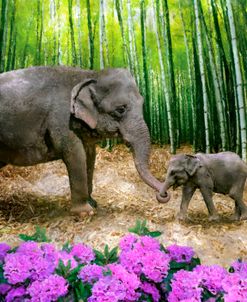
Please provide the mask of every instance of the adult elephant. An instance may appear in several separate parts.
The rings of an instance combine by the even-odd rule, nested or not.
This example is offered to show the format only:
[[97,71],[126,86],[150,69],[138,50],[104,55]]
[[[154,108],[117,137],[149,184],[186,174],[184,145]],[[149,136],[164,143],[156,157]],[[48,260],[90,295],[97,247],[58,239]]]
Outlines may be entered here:
[[133,147],[135,165],[142,179],[150,186],[156,190],[160,190],[162,184],[148,171],[148,162],[150,150],[150,140],[147,126],[144,121],[142,112],[143,98],[139,93],[135,82],[129,71],[122,69],[113,69],[98,71],[86,71],[78,68],[68,67],[34,67],[25,69],[8,72],[0,75],[0,167],[9,164],[24,166],[32,165],[59,159],[63,160],[67,168],[70,184],[72,204],[72,212],[82,215],[92,213],[92,182],[95,159],[95,143],[103,138],[121,137]]

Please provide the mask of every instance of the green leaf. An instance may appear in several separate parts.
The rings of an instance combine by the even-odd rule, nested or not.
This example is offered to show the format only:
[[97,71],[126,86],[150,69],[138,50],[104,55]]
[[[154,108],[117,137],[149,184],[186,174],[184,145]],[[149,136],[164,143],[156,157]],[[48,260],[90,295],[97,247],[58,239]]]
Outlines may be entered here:
[[216,298],[214,299],[218,302],[222,302],[224,301],[223,297],[223,293],[219,293],[216,295],[215,295],[208,290],[207,288],[203,287],[202,300],[202,301],[206,301],[205,302],[209,300],[211,298]]
[[144,295],[144,292],[138,300],[140,302],[153,302],[152,296],[148,294],[145,293]]
[[77,267],[69,271],[69,273],[66,279],[67,279],[70,284],[72,284],[78,280],[78,272],[80,272],[80,271],[83,266],[84,265],[78,265]]
[[20,234],[19,237],[21,240],[26,241],[44,242],[50,242],[46,235],[46,231],[45,228],[41,228],[38,226],[35,227],[35,232],[34,234],[30,236],[25,234]]
[[157,237],[161,236],[162,232],[158,231],[152,231],[154,232],[149,232],[149,234],[148,235],[154,238]]
[[62,247],[62,250],[67,252],[70,253],[72,247],[71,246],[68,240]]
[[118,258],[118,247],[116,247],[112,249],[109,254],[109,260],[111,260],[111,262],[116,262]]
[[58,275],[62,276],[67,279],[68,275],[69,277],[71,266],[71,261],[69,260],[67,265],[64,265],[63,261],[60,259],[59,258],[59,263],[57,268],[55,269],[57,270],[55,270]]
[[186,269],[187,265],[187,263],[181,262],[171,261],[170,264],[170,270],[174,270],[178,271],[176,270]]
[[140,221],[142,220],[137,220],[136,223],[136,225],[132,228],[127,229],[130,230],[128,231],[134,233],[140,236],[146,235],[147,236],[153,237],[157,237],[161,235],[162,233],[158,231],[151,231],[147,228],[147,224],[146,220]]
[[109,256],[109,248],[107,244],[106,243],[104,250],[104,255],[107,259]]
[[6,278],[5,280],[4,273],[3,264],[1,264],[0,267],[0,284],[4,283],[8,283],[7,280]]
[[95,255],[96,257],[94,263],[98,264],[99,265],[105,265],[107,264],[116,262],[118,259],[118,255],[117,257],[118,251],[118,247],[116,247],[109,251],[109,247],[107,244],[104,249],[104,254],[101,252],[97,250],[94,250]]
[[104,277],[105,276],[111,276],[112,274],[111,270],[109,269],[105,270],[103,272]]
[[89,296],[90,297],[92,293],[92,286],[86,283],[84,283],[80,280],[79,280],[76,285],[75,290],[78,301],[82,301],[81,300],[86,302]]

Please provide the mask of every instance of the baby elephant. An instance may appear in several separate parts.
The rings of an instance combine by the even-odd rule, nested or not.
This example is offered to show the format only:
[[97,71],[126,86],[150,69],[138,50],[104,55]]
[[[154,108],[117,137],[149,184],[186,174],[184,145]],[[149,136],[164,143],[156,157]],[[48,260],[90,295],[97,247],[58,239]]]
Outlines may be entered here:
[[232,152],[222,152],[217,154],[205,154],[199,153],[195,155],[188,155],[182,154],[172,157],[169,163],[166,179],[160,192],[161,197],[168,196],[166,192],[172,185],[174,189],[179,186],[183,185],[182,194],[182,199],[180,207],[179,219],[185,219],[187,216],[187,210],[191,199],[196,189],[199,188],[201,192],[209,212],[210,218],[211,221],[220,219],[214,205],[212,199],[213,192],[227,194],[235,201],[235,212],[231,217],[232,220],[240,220],[247,219],[247,206],[242,202],[244,188],[247,175],[247,165],[242,161],[238,155]]

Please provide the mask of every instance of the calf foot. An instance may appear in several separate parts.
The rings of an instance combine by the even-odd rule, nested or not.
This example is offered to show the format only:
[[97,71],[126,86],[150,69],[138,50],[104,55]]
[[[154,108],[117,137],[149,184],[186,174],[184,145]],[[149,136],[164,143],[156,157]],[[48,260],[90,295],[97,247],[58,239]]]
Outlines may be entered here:
[[180,221],[186,221],[188,218],[187,214],[182,212],[179,212],[177,216],[177,219]]
[[240,220],[247,220],[247,210],[246,210],[242,212],[241,211]]
[[71,213],[78,216],[82,218],[87,216],[91,216],[94,215],[94,210],[92,206],[88,203],[83,203],[81,204],[77,204],[72,206],[71,211]]
[[211,222],[215,222],[220,220],[220,216],[216,213],[209,216],[209,221]]

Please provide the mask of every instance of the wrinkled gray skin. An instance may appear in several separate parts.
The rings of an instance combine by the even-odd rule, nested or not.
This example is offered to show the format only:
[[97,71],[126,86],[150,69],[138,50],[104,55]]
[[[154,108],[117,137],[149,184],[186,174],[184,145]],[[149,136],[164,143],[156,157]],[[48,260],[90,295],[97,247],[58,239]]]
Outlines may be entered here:
[[105,137],[121,137],[133,147],[135,165],[142,179],[150,186],[159,191],[162,184],[152,176],[148,170],[148,163],[150,147],[150,140],[148,130],[143,118],[142,108],[143,104],[143,98],[139,93],[134,80],[130,73],[124,69],[111,69],[98,72],[94,71],[85,71],[78,68],[66,67],[34,67],[26,69],[8,72],[0,75],[0,168],[8,164],[27,166],[59,159],[63,160],[67,168],[70,182],[72,205],[72,211],[79,214],[92,213],[92,208],[88,203],[96,203],[91,199],[93,174],[95,159],[95,143]]
[[219,218],[218,214],[214,206],[212,199],[213,192],[227,194],[235,201],[235,212],[231,217],[232,220],[243,219],[247,219],[247,208],[242,200],[244,187],[247,175],[247,167],[237,154],[230,152],[224,152],[216,154],[205,154],[199,153],[193,156],[181,154],[175,156],[170,160],[166,178],[160,193],[161,196],[166,195],[166,191],[173,186],[174,189],[179,186],[183,186],[182,191],[182,200],[180,208],[179,219],[187,219],[187,210],[191,199],[196,189],[199,188],[206,204],[210,216],[209,220],[218,220]]

